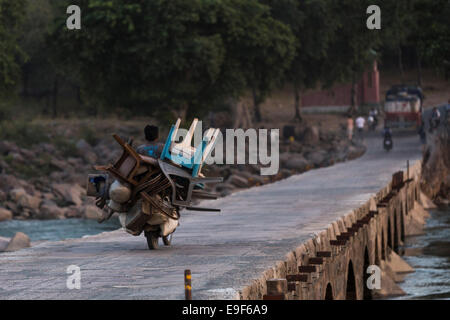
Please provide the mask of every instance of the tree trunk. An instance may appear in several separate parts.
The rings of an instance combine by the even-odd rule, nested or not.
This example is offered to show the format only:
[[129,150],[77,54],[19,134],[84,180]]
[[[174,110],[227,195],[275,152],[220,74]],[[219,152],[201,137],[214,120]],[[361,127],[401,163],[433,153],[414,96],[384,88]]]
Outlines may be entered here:
[[302,122],[303,119],[302,118],[300,110],[301,100],[301,88],[297,85],[294,84],[295,105],[295,119],[299,121],[300,122]]
[[356,81],[356,77],[354,73],[352,76],[351,96],[351,105],[350,112],[353,116],[356,113],[357,109],[356,102],[357,104],[357,92],[356,88],[357,84]]
[[81,89],[80,85],[75,85],[76,95],[77,100],[79,108],[80,106],[81,108],[83,104],[81,94]]
[[26,63],[23,68],[23,85],[22,94],[24,97],[28,97],[29,79],[30,70],[29,65],[30,64]]
[[253,95],[253,99],[255,114],[255,118],[256,122],[261,122],[262,118],[260,108],[260,100],[258,96],[255,88],[253,88],[252,91]]
[[417,66],[417,81],[419,86],[422,86],[422,76],[421,55],[417,49],[416,47]]
[[404,69],[403,65],[402,52],[401,45],[398,45],[398,62],[400,71],[401,81],[403,84],[404,80]]

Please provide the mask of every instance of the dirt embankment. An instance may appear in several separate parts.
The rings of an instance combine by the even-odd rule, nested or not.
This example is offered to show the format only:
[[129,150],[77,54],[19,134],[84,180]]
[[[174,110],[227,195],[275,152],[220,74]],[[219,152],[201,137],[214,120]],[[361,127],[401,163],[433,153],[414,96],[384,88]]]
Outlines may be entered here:
[[435,200],[436,203],[446,205],[450,205],[450,126],[447,122],[447,126],[442,126],[433,133],[428,135],[427,144],[424,151],[423,165],[422,172],[423,171],[421,188],[426,195]]

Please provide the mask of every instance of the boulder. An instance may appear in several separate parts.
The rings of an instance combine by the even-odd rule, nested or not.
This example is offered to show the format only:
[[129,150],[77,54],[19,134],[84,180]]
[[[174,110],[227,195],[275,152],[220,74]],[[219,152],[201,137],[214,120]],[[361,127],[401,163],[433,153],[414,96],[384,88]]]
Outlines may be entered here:
[[31,213],[29,209],[22,209],[22,210],[18,212],[20,214],[18,218],[20,217],[21,218],[24,220],[30,219],[32,216],[32,211]]
[[280,172],[282,178],[286,178],[290,177],[293,173],[292,171],[286,168],[282,168],[281,167]]
[[9,210],[4,208],[0,208],[0,221],[11,220],[13,216],[13,215],[12,211]]
[[284,152],[280,154],[279,157],[280,164],[281,166],[285,166],[285,165],[294,155],[292,153],[286,152]]
[[19,209],[16,203],[12,201],[7,201],[3,203],[4,207],[5,207],[14,213],[14,216],[19,210]]
[[73,205],[80,206],[82,203],[81,196],[84,192],[84,189],[79,186],[80,185],[74,184],[61,183],[59,184],[52,184],[52,188],[54,193],[57,197],[68,205]]
[[294,170],[302,172],[303,171],[307,170],[309,164],[307,160],[306,160],[301,156],[300,155],[296,155],[287,160],[284,164],[283,167],[290,170]]
[[0,252],[3,252],[5,250],[9,243],[10,242],[10,238],[0,237]]
[[217,193],[222,197],[224,197],[230,194],[235,190],[235,186],[234,186],[229,183],[220,183],[215,186],[215,192]]
[[83,213],[81,209],[83,208],[78,208],[74,206],[70,206],[72,207],[65,208],[64,214],[66,218],[81,218]]
[[22,208],[26,208],[30,209],[34,211],[38,210],[41,203],[41,199],[40,198],[36,196],[32,196],[27,194],[27,195],[24,196],[20,198],[18,203]]
[[77,141],[76,146],[77,149],[84,152],[85,151],[92,151],[93,148],[92,147],[88,142],[83,139],[81,139]]
[[49,143],[40,143],[37,147],[37,152],[41,153],[44,152],[48,153],[53,154],[56,152],[56,149],[54,145]]
[[34,159],[36,158],[36,154],[32,150],[26,149],[20,149],[20,153],[25,159],[30,160]]
[[1,174],[7,171],[8,169],[9,171],[9,166],[6,162],[1,159],[0,160],[0,174]]
[[249,185],[248,179],[236,174],[233,174],[229,177],[228,182],[237,187],[242,188],[247,188]]
[[25,161],[25,159],[20,153],[16,152],[12,152],[8,155],[12,158],[13,161],[20,163],[24,163]]
[[0,141],[0,154],[7,155],[11,152],[16,152],[17,154],[20,150],[20,149],[14,142],[6,141]]
[[68,167],[68,165],[64,161],[53,158],[52,160],[51,158],[50,164],[54,167],[62,171],[67,169]]
[[357,147],[350,145],[348,148],[347,152],[347,156],[348,160],[352,160],[358,158],[364,154],[365,150],[365,148],[361,146]]
[[16,189],[12,189],[9,194],[11,200],[17,203],[21,197],[26,196],[27,193],[26,192],[23,188],[14,188]]
[[308,126],[303,133],[302,139],[305,143],[312,144],[316,144],[319,142],[320,138],[320,133],[318,128],[314,126]]
[[68,163],[74,167],[82,166],[82,160],[80,158],[76,158],[70,157],[67,159],[67,163]]
[[93,147],[87,142],[83,139],[80,139],[76,144],[76,148],[77,148],[80,154],[85,161],[90,164],[94,164],[97,160],[98,159],[96,154],[94,151]]
[[5,202],[7,200],[7,196],[5,192],[1,190],[0,191],[0,202]]
[[23,181],[16,178],[15,176],[6,174],[1,174],[0,177],[0,189],[6,192],[8,192],[13,189],[16,188],[22,187],[23,183]]
[[90,164],[95,164],[97,162],[98,158],[96,154],[94,152],[88,151],[83,153],[82,156],[85,161]]
[[84,212],[84,218],[88,219],[92,219],[96,220],[102,217],[103,216],[102,209],[101,211],[98,207],[91,205],[86,205],[85,207],[84,205],[82,212]]
[[57,204],[50,200],[44,200],[41,205],[39,210],[35,217],[38,219],[60,219],[65,217],[65,213],[64,209],[61,208],[56,205]]
[[255,175],[251,175],[248,179],[248,182],[250,186],[261,185],[265,184],[267,182],[263,176],[257,175],[253,174]]
[[19,250],[25,248],[30,247],[30,241],[29,237],[25,234],[21,232],[17,232],[14,236],[10,241],[4,251],[6,252],[10,252]]
[[319,167],[322,166],[322,165],[326,159],[326,153],[323,151],[317,151],[310,153],[307,158],[315,167]]
[[34,196],[30,195],[22,188],[18,188],[11,190],[9,194],[11,200],[21,207],[24,208],[32,209],[34,211],[38,209],[40,205],[41,201],[41,200],[38,196]]

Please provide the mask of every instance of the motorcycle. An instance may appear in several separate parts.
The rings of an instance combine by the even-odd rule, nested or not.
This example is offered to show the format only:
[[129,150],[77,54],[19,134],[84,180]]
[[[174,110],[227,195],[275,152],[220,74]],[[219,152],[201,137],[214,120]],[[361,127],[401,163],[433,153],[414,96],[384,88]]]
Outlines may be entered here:
[[223,177],[205,177],[200,173],[203,162],[212,150],[218,134],[218,129],[210,129],[206,132],[200,145],[196,148],[190,147],[191,139],[197,123],[197,118],[192,124],[187,134],[189,138],[180,143],[174,142],[180,122],[179,118],[177,123],[172,126],[161,156],[157,159],[138,154],[132,146],[132,140],[125,141],[117,135],[112,135],[123,150],[121,157],[113,164],[102,166],[93,166],[97,170],[105,173],[88,175],[87,195],[96,198],[96,206],[104,210],[104,216],[98,221],[101,223],[111,218],[114,213],[118,214],[120,223],[127,233],[137,237],[144,232],[149,250],[157,249],[160,237],[165,245],[170,245],[173,234],[179,225],[180,209],[203,211],[220,211],[220,209],[195,207],[191,204],[198,199],[217,199],[217,195],[204,189],[205,184],[222,182]]
[[393,144],[392,135],[390,133],[386,132],[384,135],[383,144],[383,148],[388,152],[393,148]]
[[378,122],[377,118],[373,116],[369,116],[368,119],[368,126],[370,131],[375,131],[377,126]]

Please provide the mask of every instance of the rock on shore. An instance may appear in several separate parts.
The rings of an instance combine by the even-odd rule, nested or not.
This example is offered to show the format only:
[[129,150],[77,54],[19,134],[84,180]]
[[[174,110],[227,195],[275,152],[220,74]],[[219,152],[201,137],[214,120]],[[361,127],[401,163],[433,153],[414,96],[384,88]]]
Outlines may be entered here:
[[25,248],[30,247],[30,241],[29,237],[25,234],[21,232],[17,232],[14,236],[9,242],[8,244],[4,250],[6,252],[10,252],[19,250]]

